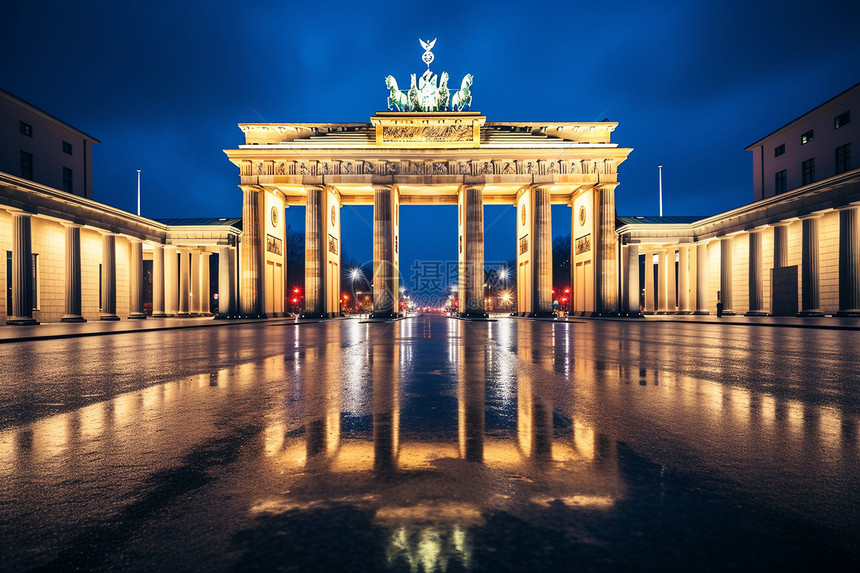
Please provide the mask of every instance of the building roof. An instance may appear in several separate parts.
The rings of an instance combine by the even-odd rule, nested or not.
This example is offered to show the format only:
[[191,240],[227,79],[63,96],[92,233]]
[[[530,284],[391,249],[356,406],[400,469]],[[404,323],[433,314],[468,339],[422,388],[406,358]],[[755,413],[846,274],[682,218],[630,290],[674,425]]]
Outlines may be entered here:
[[0,89],[0,95],[21,105],[44,117],[49,120],[59,124],[69,129],[78,133],[82,138],[90,140],[94,143],[101,143],[100,141],[84,132],[37,107],[7,91]]
[[705,218],[705,216],[644,216],[618,216],[616,219],[618,225],[643,224],[690,224]]
[[857,83],[835,96],[829,99],[777,129],[749,145],[744,150],[750,151],[758,144],[793,124],[805,118],[815,112],[819,109],[842,97],[852,91],[860,87],[860,83]]
[[231,226],[238,229],[242,229],[242,217],[230,217],[228,218],[176,218],[152,219],[158,222],[170,226]]

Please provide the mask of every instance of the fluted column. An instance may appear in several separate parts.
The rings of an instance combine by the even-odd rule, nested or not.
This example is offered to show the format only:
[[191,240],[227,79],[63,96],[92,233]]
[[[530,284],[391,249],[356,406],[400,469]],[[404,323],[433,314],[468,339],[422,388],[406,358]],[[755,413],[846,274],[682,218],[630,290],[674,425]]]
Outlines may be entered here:
[[773,227],[774,235],[773,241],[774,255],[773,268],[780,268],[788,266],[788,226],[784,224],[778,224]]
[[130,299],[129,319],[145,319],[146,315],[144,311],[143,292],[143,259],[142,242],[132,239],[130,246],[129,279]]
[[250,186],[243,186],[243,234],[241,243],[240,296],[240,313],[247,317],[265,317],[264,306],[264,253],[265,229],[263,225],[262,211],[264,207],[264,196],[260,189]]
[[820,306],[819,257],[819,217],[810,217],[802,220],[802,242],[801,283],[802,287],[801,310],[797,316],[823,316]]
[[322,316],[326,311],[326,285],[325,276],[327,251],[324,212],[325,189],[320,186],[306,187],[307,195],[306,220],[305,227],[305,284],[304,315],[309,317],[314,316]]
[[165,278],[164,255],[164,246],[160,244],[153,245],[152,298],[152,317],[166,317],[165,306]]
[[82,316],[82,292],[81,269],[81,227],[78,225],[66,224],[65,265],[65,299],[64,314],[60,322],[87,322]]
[[675,251],[673,247],[667,251],[666,272],[667,306],[666,309],[667,314],[675,314],[677,310],[676,272],[675,259]]
[[33,318],[33,285],[31,221],[31,215],[23,213],[13,213],[12,262],[12,302],[11,315],[7,321],[7,325],[34,325],[39,323]]
[[395,206],[394,196],[395,190],[389,186],[374,186],[374,205],[373,250],[374,256],[373,287],[373,317],[391,317],[399,313],[399,302],[398,279],[396,275],[394,262],[395,254],[394,246],[395,238],[394,228]]
[[103,241],[102,266],[102,287],[101,291],[102,303],[102,308],[100,320],[108,320],[115,321],[120,319],[116,314],[116,235],[110,234],[103,234]]
[[678,314],[690,314],[692,311],[690,303],[690,245],[680,245],[678,255],[679,260],[678,265]]
[[645,293],[644,314],[654,314],[655,310],[654,304],[655,298],[654,269],[654,251],[645,251]]
[[840,211],[839,230],[839,310],[836,316],[848,316],[855,317],[860,316],[860,208],[854,207]]
[[698,243],[696,247],[696,306],[695,315],[708,315],[710,312],[707,306],[707,274],[708,264],[707,243]]
[[668,305],[668,253],[665,249],[658,252],[658,279],[657,283],[658,295],[658,305],[657,314],[669,314]]
[[[550,191],[549,187],[540,186],[532,188],[534,209],[533,218],[533,243],[532,248],[533,270],[533,316],[551,316],[553,311],[552,298],[552,237]],[[481,277],[483,277],[483,256],[481,262]]]
[[176,316],[179,312],[179,271],[178,252],[176,247],[170,246],[164,246],[164,279],[165,301],[165,316]]
[[235,285],[234,281],[235,269],[235,248],[228,246],[221,246],[219,249],[219,282],[218,317],[223,318],[232,317],[235,313],[236,308],[235,303]]
[[762,259],[762,235],[760,231],[749,233],[749,310],[745,315],[752,316],[766,316],[767,312],[764,309],[763,282]]
[[[466,187],[460,192],[463,193],[462,204],[464,217],[463,236],[463,242],[464,256],[461,268],[463,289],[459,294],[460,300],[460,316],[481,317],[486,316],[484,301],[484,237],[483,214],[483,199],[481,187]],[[539,264],[536,260],[535,268],[536,272]]]
[[733,260],[732,237],[722,237],[720,241],[721,262],[720,269],[720,284],[721,300],[723,304],[723,315],[734,315],[732,290],[733,280]]
[[189,310],[190,314],[196,316],[201,314],[202,285],[201,280],[201,252],[193,249],[190,253],[189,273],[190,289],[189,287],[190,294],[189,301],[190,299]]
[[178,305],[178,311],[177,315],[183,317],[190,317],[190,255],[188,250],[184,249],[179,249],[179,282]]
[[626,276],[627,294],[626,300],[627,304],[626,312],[627,316],[641,316],[640,305],[639,261],[639,246],[636,244],[627,244],[627,272]]
[[211,252],[204,251],[199,253],[199,259],[200,263],[199,268],[199,313],[204,316],[211,316],[210,301],[210,260]]
[[614,196],[614,186],[603,186],[594,190],[598,197],[598,205],[596,221],[597,245],[600,249],[595,252],[595,269],[598,287],[597,292],[598,298],[596,306],[598,315],[618,315],[617,244],[617,235],[615,229],[616,214]]

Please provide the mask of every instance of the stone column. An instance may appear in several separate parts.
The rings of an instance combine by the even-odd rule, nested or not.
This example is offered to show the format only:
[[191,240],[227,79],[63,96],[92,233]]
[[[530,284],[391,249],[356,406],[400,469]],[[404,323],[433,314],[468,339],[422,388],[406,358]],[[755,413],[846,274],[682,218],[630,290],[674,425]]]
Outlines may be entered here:
[[265,230],[263,218],[264,196],[260,189],[254,186],[243,186],[243,234],[241,243],[240,296],[240,314],[246,317],[265,318],[264,305],[264,252]]
[[[550,188],[538,186],[532,188],[534,210],[533,215],[532,255],[533,285],[533,316],[551,316],[553,311],[552,298],[552,240],[551,217]],[[483,256],[481,268],[483,272]]]
[[31,215],[23,213],[13,213],[12,260],[12,303],[11,314],[7,321],[7,325],[34,325],[39,323],[33,318],[33,268],[31,225]]
[[788,226],[784,224],[780,224],[773,227],[774,235],[774,257],[773,268],[780,268],[788,266]]
[[65,263],[65,301],[64,314],[60,322],[87,322],[82,316],[82,291],[81,268],[81,226],[70,224],[66,226]]
[[164,275],[165,297],[165,316],[176,316],[179,312],[179,273],[178,252],[176,247],[170,246],[164,246]]
[[654,251],[645,251],[645,293],[644,314],[655,314],[654,301],[655,288],[654,279],[654,266],[653,261],[654,255]]
[[320,186],[307,187],[307,199],[305,233],[305,282],[304,317],[322,317],[326,312],[326,282],[325,278],[327,262],[326,263],[327,252],[325,218],[324,208],[325,188]]
[[615,229],[616,215],[614,197],[615,185],[608,185],[594,189],[597,196],[597,206],[595,222],[596,237],[595,246],[598,250],[594,253],[595,269],[597,280],[597,314],[604,316],[618,314],[617,244],[617,235]]
[[856,317],[860,316],[860,209],[856,206],[840,211],[839,232],[839,310],[836,316],[845,316]]
[[820,306],[819,257],[819,217],[809,217],[802,220],[802,252],[801,273],[802,299],[801,310],[797,316],[823,316]]
[[371,316],[377,318],[396,316],[399,312],[399,303],[398,278],[395,272],[394,260],[395,256],[394,245],[394,196],[395,190],[390,186],[374,186],[374,204],[373,251],[374,255],[373,286],[373,312]]
[[191,316],[190,305],[190,254],[188,250],[184,249],[179,249],[179,276],[178,311],[177,315],[183,317]]
[[116,321],[120,319],[116,314],[116,235],[110,234],[103,234],[103,241],[102,268],[102,286],[101,290],[102,302],[102,308],[100,320],[107,320]]
[[723,304],[723,315],[734,315],[732,294],[733,274],[733,260],[732,237],[722,237],[720,241],[721,263],[720,284],[721,300]]
[[692,311],[690,303],[690,282],[689,278],[690,274],[690,245],[680,245],[678,253],[679,260],[678,265],[679,274],[678,277],[678,314],[690,314]]
[[[486,317],[484,299],[484,244],[483,203],[482,188],[473,186],[462,189],[463,201],[464,226],[463,231],[464,252],[463,265],[460,271],[463,275],[462,283],[464,287],[463,292],[459,292],[460,304],[460,315],[470,317]],[[535,263],[535,283],[539,288],[540,274],[538,270],[540,263],[538,258]],[[551,277],[551,261],[548,266]],[[541,249],[535,244],[536,250]]]
[[636,244],[627,244],[627,275],[626,279],[627,291],[627,304],[626,315],[632,317],[641,317],[640,304],[639,262],[639,246]]
[[695,315],[707,315],[711,313],[707,307],[707,272],[708,264],[707,243],[698,243],[696,247],[696,306]]
[[204,251],[199,253],[199,259],[200,263],[199,268],[199,295],[198,299],[199,309],[199,314],[206,316],[211,316],[210,301],[210,260],[211,252]]
[[675,314],[677,310],[676,272],[675,262],[675,252],[674,248],[670,248],[667,253],[666,266],[666,281],[667,299],[666,314]]
[[749,311],[745,314],[748,316],[766,316],[767,312],[764,309],[763,282],[762,259],[762,233],[759,231],[749,233]]
[[665,249],[658,252],[658,282],[657,286],[658,292],[658,305],[657,314],[669,314],[668,305],[668,295],[669,291],[668,286],[668,253]]
[[152,317],[163,317],[167,316],[165,309],[165,255],[164,246],[160,244],[156,244],[153,248],[153,258],[152,291],[153,298]]
[[129,319],[145,319],[146,315],[144,311],[143,292],[143,259],[142,242],[132,238],[130,246],[129,279],[130,295],[130,299]]
[[190,304],[189,310],[190,314],[196,316],[201,314],[201,300],[202,296],[201,283],[201,253],[195,249],[190,252],[189,274],[190,288]]
[[234,285],[235,263],[235,248],[228,246],[221,246],[219,249],[219,296],[218,305],[219,309],[218,314],[218,318],[231,318],[235,313],[235,289]]

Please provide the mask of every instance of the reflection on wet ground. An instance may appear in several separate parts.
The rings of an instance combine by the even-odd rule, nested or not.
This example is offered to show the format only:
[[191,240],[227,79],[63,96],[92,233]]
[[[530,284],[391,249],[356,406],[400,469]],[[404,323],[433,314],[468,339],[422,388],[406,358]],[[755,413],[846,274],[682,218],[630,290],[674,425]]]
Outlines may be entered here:
[[[8,568],[200,569],[458,571],[462,570],[677,569],[857,569],[860,534],[860,502],[858,498],[858,333],[730,326],[585,322],[574,324],[505,320],[489,323],[421,317],[393,323],[369,324],[348,321],[298,326],[229,328],[213,333],[159,333],[153,351],[169,356],[194,344],[194,356],[171,370],[191,374],[130,377],[118,386],[91,379],[92,366],[75,366],[75,348],[53,388],[59,412],[0,430],[0,535]],[[51,342],[0,349],[0,366],[17,365],[0,394],[0,404],[13,403],[36,371],[51,377],[42,361]],[[106,358],[105,372],[119,372],[132,357],[119,351]],[[94,384],[103,393],[86,400]]]

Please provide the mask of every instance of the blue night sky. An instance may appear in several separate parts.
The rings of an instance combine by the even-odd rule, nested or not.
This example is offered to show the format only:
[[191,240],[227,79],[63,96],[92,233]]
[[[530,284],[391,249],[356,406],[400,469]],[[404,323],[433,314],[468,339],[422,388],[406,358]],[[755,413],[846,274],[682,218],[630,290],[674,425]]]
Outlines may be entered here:
[[[457,78],[474,73],[473,106],[491,121],[619,121],[613,140],[635,150],[619,170],[617,209],[620,215],[657,214],[657,164],[663,165],[665,215],[709,215],[752,201],[752,159],[744,147],[859,81],[860,47],[856,25],[860,18],[860,3],[841,1],[759,3],[746,1],[704,2],[315,2],[46,2],[34,0],[5,3],[0,48],[0,87],[101,140],[94,150],[94,199],[132,212],[136,207],[136,169],[143,170],[142,214],[151,217],[235,216],[242,212],[237,170],[221,151],[242,144],[239,122],[298,122],[365,121],[386,106],[385,75],[392,74],[402,83],[424,68],[418,38],[437,39],[433,69]],[[401,264],[407,269],[413,259],[451,260],[456,258],[455,207],[403,207]],[[487,262],[514,258],[513,207],[486,207]],[[371,207],[348,207],[342,213],[345,253],[360,261],[371,257]],[[570,233],[569,208],[553,208],[554,235]],[[304,209],[291,208],[286,215],[293,228],[303,228]]]

